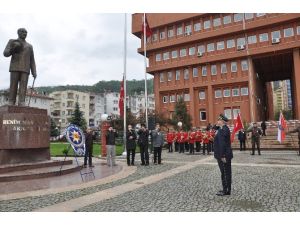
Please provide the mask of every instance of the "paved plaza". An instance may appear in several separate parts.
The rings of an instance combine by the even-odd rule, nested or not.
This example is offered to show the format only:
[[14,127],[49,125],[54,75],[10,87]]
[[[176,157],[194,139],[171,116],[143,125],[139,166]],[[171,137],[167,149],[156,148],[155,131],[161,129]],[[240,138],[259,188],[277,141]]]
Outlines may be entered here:
[[249,151],[245,152],[234,151],[234,158],[232,162],[233,183],[231,196],[216,197],[215,193],[221,189],[220,173],[216,162],[212,155],[194,155],[174,153],[163,151],[163,165],[152,165],[148,167],[140,166],[138,160],[135,166],[127,167],[124,159],[118,158],[118,164],[123,166],[120,172],[97,181],[86,182],[69,188],[51,189],[4,195],[0,195],[0,211],[94,211],[98,212],[117,211],[145,211],[149,212],[160,211],[166,212],[171,211],[205,212],[210,211],[279,211],[300,212],[300,158],[295,151],[264,151],[261,156],[250,156]]

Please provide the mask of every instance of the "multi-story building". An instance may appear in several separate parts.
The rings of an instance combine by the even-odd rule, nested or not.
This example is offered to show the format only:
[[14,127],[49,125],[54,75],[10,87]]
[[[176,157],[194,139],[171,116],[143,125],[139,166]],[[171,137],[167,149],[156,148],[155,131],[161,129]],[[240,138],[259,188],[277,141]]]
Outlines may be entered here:
[[[233,119],[240,112],[243,120],[250,121],[256,121],[267,120],[273,116],[272,93],[267,83],[278,80],[291,80],[292,104],[295,118],[300,119],[300,56],[299,52],[300,42],[300,14],[278,13],[212,13],[192,14],[182,13],[178,14],[172,13],[147,13],[147,20],[152,31],[152,35],[147,38],[147,56],[149,60],[149,66],[146,71],[154,76],[155,109],[172,116],[177,99],[183,97],[193,121],[193,126],[203,126],[209,122],[214,123],[220,113],[224,113],[229,119]],[[141,39],[141,46],[138,50],[139,54],[144,54],[142,24],[142,13],[132,14],[132,33]]]
[[89,118],[89,126],[94,126],[98,127],[99,126],[101,121],[101,117],[105,112],[105,98],[104,94],[102,94],[90,93],[90,99]]
[[104,94],[104,113],[110,115],[108,116],[116,117],[120,116],[119,103],[119,93],[115,92],[108,92]]
[[54,120],[57,125],[61,127],[61,129],[65,128],[69,123],[69,119],[71,118],[75,108],[75,103],[78,102],[80,107],[80,109],[83,113],[84,117],[88,124],[89,120],[90,96],[89,93],[82,92],[71,90],[67,90],[65,91],[57,91],[50,94],[50,95],[53,99],[50,106],[51,110],[51,116]]
[[[50,115],[50,103],[53,99],[45,94],[46,93],[40,94],[36,92],[31,92],[31,90],[28,90],[26,96],[25,100],[25,104],[26,106],[38,108],[47,110],[48,115]],[[0,94],[0,106],[5,105],[6,105],[10,102],[8,100],[9,92],[7,91],[1,91]],[[30,103],[29,101],[30,99]]]
[[[131,111],[134,116],[139,117],[141,113],[145,113],[145,96],[144,92],[142,92],[139,94],[136,93],[130,96],[128,96],[127,101],[127,107],[130,108]],[[148,113],[153,112],[155,111],[154,96],[154,94],[149,94],[148,97]]]
[[292,104],[291,97],[291,93],[290,82],[289,80],[286,80],[282,81],[276,81],[272,83],[273,95],[273,97],[274,111],[277,112],[281,110],[286,110],[291,109],[291,102]]

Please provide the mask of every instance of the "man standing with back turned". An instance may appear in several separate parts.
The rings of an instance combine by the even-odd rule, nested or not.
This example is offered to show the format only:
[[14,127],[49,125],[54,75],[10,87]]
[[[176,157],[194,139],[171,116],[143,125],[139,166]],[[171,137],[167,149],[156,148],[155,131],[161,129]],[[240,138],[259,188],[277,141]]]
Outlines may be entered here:
[[214,156],[217,160],[219,168],[221,172],[221,176],[223,189],[216,194],[219,196],[231,195],[231,183],[232,179],[231,164],[231,160],[233,157],[233,155],[231,147],[230,135],[230,131],[226,123],[229,120],[222,114],[220,114],[220,115],[217,122],[217,127],[218,127],[215,138],[214,139]]
[[3,53],[5,57],[12,56],[11,59],[9,71],[10,73],[10,82],[9,101],[9,105],[16,105],[16,98],[19,85],[19,99],[18,106],[25,106],[25,100],[27,88],[29,73],[30,75],[30,69],[34,79],[37,76],[36,71],[36,67],[34,57],[33,49],[32,45],[25,41],[27,36],[27,32],[25,28],[21,28],[17,30],[18,35],[18,39],[10,39]]

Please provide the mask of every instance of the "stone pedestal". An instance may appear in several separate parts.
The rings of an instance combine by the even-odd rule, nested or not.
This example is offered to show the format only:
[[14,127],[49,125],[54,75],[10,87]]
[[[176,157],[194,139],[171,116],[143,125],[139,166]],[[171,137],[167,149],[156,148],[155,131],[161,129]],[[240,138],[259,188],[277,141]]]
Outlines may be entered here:
[[0,165],[6,164],[29,163],[50,160],[50,118],[47,114],[47,110],[29,107],[9,106],[2,106],[0,109]]

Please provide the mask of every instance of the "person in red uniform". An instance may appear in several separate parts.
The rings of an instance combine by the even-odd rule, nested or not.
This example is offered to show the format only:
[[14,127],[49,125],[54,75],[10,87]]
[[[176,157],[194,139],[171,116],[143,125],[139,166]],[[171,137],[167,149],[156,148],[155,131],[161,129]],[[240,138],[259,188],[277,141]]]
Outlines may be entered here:
[[215,135],[215,130],[211,128],[209,131],[209,152],[214,152],[213,145],[213,143]]
[[168,134],[167,132],[166,139],[168,144],[168,148],[169,152],[168,150],[169,154],[171,152],[173,152],[173,147],[174,135],[175,137],[174,133],[175,132],[173,132],[168,129]]
[[178,133],[180,134],[179,138],[178,142],[179,141],[180,148],[179,153],[184,153],[184,146],[185,142],[184,137],[184,133],[182,130]]
[[189,135],[189,146],[190,154],[194,154],[195,153],[194,148],[196,134],[195,129],[194,127],[190,132]]
[[177,132],[175,132],[174,136],[175,148],[175,152],[179,152],[179,146],[180,148],[179,140],[181,136],[180,131],[181,130],[177,130]]
[[209,156],[210,152],[209,142],[210,138],[210,132],[208,131],[204,131],[203,134],[203,155],[205,155],[205,151],[207,148],[207,153]]
[[185,151],[187,151],[188,153],[189,149],[189,134],[186,130],[184,133],[184,141]]
[[201,128],[198,128],[195,133],[196,150],[196,152],[200,152],[202,139],[202,133],[200,129]]

